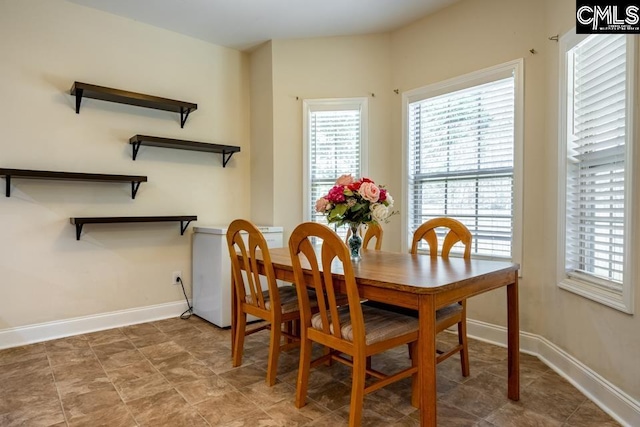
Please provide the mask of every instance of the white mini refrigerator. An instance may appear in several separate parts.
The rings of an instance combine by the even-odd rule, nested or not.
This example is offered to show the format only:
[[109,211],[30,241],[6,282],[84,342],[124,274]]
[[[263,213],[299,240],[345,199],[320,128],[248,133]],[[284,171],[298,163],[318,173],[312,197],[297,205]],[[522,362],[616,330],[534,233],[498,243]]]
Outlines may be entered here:
[[[229,252],[226,241],[227,228],[223,226],[198,226],[193,228],[192,274],[193,282],[192,288],[193,294],[193,312],[198,316],[220,327],[227,327],[231,325],[232,304],[231,299],[231,272]],[[263,234],[270,248],[283,247],[283,227],[267,226],[269,227],[258,227]],[[248,321],[255,320],[252,316],[248,316]]]

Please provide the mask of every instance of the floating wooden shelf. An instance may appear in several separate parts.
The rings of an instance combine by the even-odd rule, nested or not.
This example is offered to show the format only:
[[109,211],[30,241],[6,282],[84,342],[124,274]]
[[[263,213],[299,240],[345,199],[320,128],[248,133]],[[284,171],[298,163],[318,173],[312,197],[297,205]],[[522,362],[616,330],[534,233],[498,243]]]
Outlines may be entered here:
[[197,104],[193,103],[175,100],[149,95],[90,84],[75,81],[70,90],[70,94],[76,97],[76,113],[79,113],[81,102],[83,97],[100,100],[161,110],[180,113],[180,117],[181,127],[183,127],[190,113],[197,109]]
[[151,146],[175,149],[217,153],[222,154],[223,167],[226,167],[226,165],[234,153],[240,152],[240,147],[191,141],[174,139],[144,135],[135,135],[128,140],[132,146],[133,152],[133,160],[136,159],[140,145]]
[[0,168],[0,176],[4,176],[6,181],[6,197],[10,197],[11,178],[39,179],[56,180],[75,180],[88,181],[111,182],[131,182],[132,196],[134,200],[140,184],[147,181],[147,176],[120,175],[87,173],[68,172],[33,170],[12,169]]
[[197,220],[197,216],[193,215],[188,216],[146,216],[124,217],[74,217],[70,218],[70,223],[76,227],[76,237],[79,241],[84,224],[125,223],[154,222],[164,222],[179,221],[181,224],[181,235],[183,235],[190,222]]

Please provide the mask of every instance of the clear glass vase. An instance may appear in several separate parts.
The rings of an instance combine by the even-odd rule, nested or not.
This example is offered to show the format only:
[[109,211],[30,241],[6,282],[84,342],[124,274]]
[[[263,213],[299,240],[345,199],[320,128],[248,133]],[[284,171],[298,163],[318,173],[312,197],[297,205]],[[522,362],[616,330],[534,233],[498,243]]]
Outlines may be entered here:
[[362,239],[359,234],[359,229],[361,224],[357,223],[350,223],[349,227],[351,231],[351,235],[348,240],[348,245],[350,250],[351,256],[351,260],[355,262],[359,261],[361,259],[361,255],[360,255],[362,243]]

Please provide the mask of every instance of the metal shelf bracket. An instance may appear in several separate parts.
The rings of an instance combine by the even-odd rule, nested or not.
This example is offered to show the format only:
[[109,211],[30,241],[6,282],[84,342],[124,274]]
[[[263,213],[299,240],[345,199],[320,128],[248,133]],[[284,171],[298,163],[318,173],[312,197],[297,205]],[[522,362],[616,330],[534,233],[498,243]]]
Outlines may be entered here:
[[79,114],[80,108],[81,103],[83,94],[83,89],[76,89],[75,95],[76,97],[76,114]]
[[134,162],[135,161],[140,147],[141,146],[141,142],[136,142],[138,143],[132,143],[133,157]]
[[231,158],[233,156],[234,152],[230,152],[228,153],[224,151],[222,152],[223,160],[223,167],[226,167],[227,164]]
[[191,221],[192,220],[189,220],[185,221],[181,221],[181,235],[184,235],[184,233],[189,225]]
[[80,223],[81,224],[75,224],[76,232],[76,238],[79,242],[83,227],[84,224]]
[[181,124],[181,128],[183,128],[189,115],[192,110],[189,108],[180,107]]
[[133,181],[131,182],[132,188],[132,199],[135,199],[137,193],[140,186],[141,182],[137,182]]

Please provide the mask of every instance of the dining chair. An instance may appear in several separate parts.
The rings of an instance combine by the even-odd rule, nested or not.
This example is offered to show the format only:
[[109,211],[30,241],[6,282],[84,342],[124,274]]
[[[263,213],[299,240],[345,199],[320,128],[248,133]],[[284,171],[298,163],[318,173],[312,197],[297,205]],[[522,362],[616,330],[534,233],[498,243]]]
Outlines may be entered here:
[[[401,345],[410,344],[415,354],[418,335],[418,320],[412,317],[361,305],[349,250],[339,236],[326,226],[316,223],[303,223],[294,229],[289,240],[289,244],[295,281],[299,296],[301,319],[301,346],[295,405],[299,408],[305,405],[309,379],[310,369],[329,360],[337,361],[352,367],[352,381],[349,426],[360,426],[364,395],[401,379],[412,376],[413,404],[417,405],[418,386],[417,371],[417,358],[413,359],[411,367],[390,376],[366,367],[366,358]],[[334,273],[342,275],[344,288],[349,304],[345,306],[339,306]],[[311,360],[313,341],[330,350],[315,360]],[[318,312],[314,314],[311,309],[309,286],[317,296]],[[314,249],[312,240],[323,240],[320,249]],[[377,379],[374,383],[364,384],[367,374]]]
[[[440,253],[441,258],[447,259],[453,246],[459,242],[464,246],[463,258],[469,260],[471,253],[472,235],[466,226],[456,219],[445,217],[438,217],[425,222],[415,231],[410,252],[414,254],[418,253],[419,244],[422,240],[426,241],[429,247],[429,255],[433,258],[438,258],[438,240],[437,229],[446,229]],[[439,333],[452,326],[457,324],[458,334],[458,344],[447,351],[438,351],[437,364],[460,352],[462,376],[469,377],[469,366],[468,347],[466,329],[466,299],[458,302],[437,310],[436,315],[436,333]]]
[[[299,345],[299,338],[292,334],[294,322],[299,322],[300,316],[297,292],[294,286],[278,287],[266,240],[258,228],[249,221],[239,219],[233,221],[228,228],[226,237],[231,261],[232,279],[234,288],[235,320],[235,336],[232,340],[232,363],[234,367],[242,365],[244,342],[245,336],[270,328],[270,340],[266,381],[269,386],[275,385],[280,351]],[[247,315],[253,315],[269,323],[247,331]],[[263,261],[264,271],[260,276],[256,259],[257,252]],[[314,296],[308,298],[310,306],[318,307]],[[267,289],[263,291],[262,280],[266,281]],[[282,331],[282,324],[287,325],[287,331]],[[281,343],[283,337],[288,339],[285,345]]]

